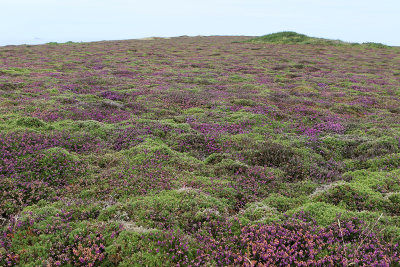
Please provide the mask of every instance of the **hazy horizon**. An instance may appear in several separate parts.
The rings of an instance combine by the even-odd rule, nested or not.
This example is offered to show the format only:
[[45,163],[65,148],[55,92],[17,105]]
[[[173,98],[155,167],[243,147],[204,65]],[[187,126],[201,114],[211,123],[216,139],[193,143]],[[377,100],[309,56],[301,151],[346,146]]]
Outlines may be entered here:
[[0,0],[0,6],[2,10],[0,34],[0,45],[37,44],[52,42],[84,42],[108,40],[122,40],[149,37],[172,37],[186,35],[190,36],[231,35],[258,36],[281,31],[294,31],[311,36],[332,39],[338,39],[349,42],[377,42],[400,47],[400,36],[395,34],[400,26],[398,14],[400,3],[394,0],[370,1],[355,0],[350,2],[345,0],[328,1],[308,0],[297,1],[293,0],[215,0],[193,1],[173,0],[168,2],[156,0],[144,2],[123,0],[108,1],[102,0],[38,0],[34,2],[26,0]]

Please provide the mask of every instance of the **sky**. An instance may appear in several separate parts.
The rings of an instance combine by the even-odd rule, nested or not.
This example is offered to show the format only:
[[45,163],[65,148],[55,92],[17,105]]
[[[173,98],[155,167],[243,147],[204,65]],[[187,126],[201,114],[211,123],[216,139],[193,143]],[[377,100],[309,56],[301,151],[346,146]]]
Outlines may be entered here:
[[258,36],[281,31],[294,31],[312,36],[354,42],[375,42],[400,46],[400,0],[394,0],[230,0],[70,0],[0,0],[0,45],[35,44],[72,41],[79,42],[132,39],[148,37],[169,37],[185,35],[191,36],[202,35],[235,35]]

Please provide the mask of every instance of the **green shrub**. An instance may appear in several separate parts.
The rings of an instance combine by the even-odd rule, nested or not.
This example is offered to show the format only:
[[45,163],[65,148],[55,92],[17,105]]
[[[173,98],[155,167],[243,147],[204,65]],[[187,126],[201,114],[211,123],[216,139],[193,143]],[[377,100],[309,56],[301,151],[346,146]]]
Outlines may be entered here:
[[131,160],[139,164],[151,159],[154,154],[155,153],[159,153],[163,155],[167,155],[171,156],[175,153],[174,152],[171,148],[162,141],[158,139],[152,139],[148,138],[142,143],[127,150],[123,150],[120,152]]
[[399,145],[399,141],[396,138],[387,136],[383,136],[375,140],[363,143],[358,146],[357,147],[354,152],[356,156],[367,158],[386,155],[388,154],[397,153],[400,151]]
[[195,107],[187,109],[186,109],[182,112],[185,114],[191,115],[196,114],[202,114],[206,111],[203,108]]
[[[273,191],[284,196],[292,198],[302,197],[307,196],[313,193],[319,186],[319,184],[309,180],[303,180],[305,181],[300,181],[292,183],[281,183],[281,182],[274,184],[276,186],[276,190],[274,187]],[[284,175],[275,172],[274,175],[279,180],[281,175]]]
[[13,76],[28,75],[32,72],[28,69],[20,68],[13,67],[13,68],[4,69],[0,69],[0,73],[5,74],[11,75]]
[[92,164],[94,164],[100,167],[100,168],[107,169],[115,167],[119,165],[123,162],[124,162],[124,156],[117,152],[115,153],[109,152],[111,153],[107,153],[98,155],[91,155],[89,158]]
[[331,135],[327,135],[322,138],[322,142],[323,142],[322,146],[329,155],[334,155],[337,160],[352,158],[357,156],[355,151],[360,143],[365,143],[369,139],[354,135],[337,135],[333,136]]
[[359,184],[349,183],[339,183],[332,186],[322,193],[318,194],[313,197],[314,200],[328,203],[348,209],[353,211],[372,210],[381,210],[386,207],[387,203],[380,193],[375,192],[369,188]]
[[251,165],[274,167],[282,169],[285,173],[286,179],[291,181],[302,180],[307,177],[308,171],[298,154],[292,149],[288,147],[278,143],[270,142],[265,142],[258,147],[254,149],[247,151],[247,157]]
[[258,147],[258,148],[248,152],[248,157],[251,164],[262,166],[266,165],[269,166],[279,167],[292,160],[295,156],[294,151],[290,148],[281,144],[272,142],[265,142]]
[[145,141],[129,149],[120,151],[121,154],[134,164],[143,164],[150,160],[163,161],[165,166],[169,166],[181,170],[192,170],[201,168],[202,163],[203,162],[199,160],[186,153],[182,153],[174,150],[162,141],[163,140],[157,139],[147,138]]
[[210,155],[210,154],[207,147],[208,143],[207,137],[206,136],[196,132],[192,132],[188,133],[183,133],[177,136],[175,136],[173,141],[174,143],[171,147],[176,150],[180,152],[186,152],[190,154],[192,156],[198,159],[203,160],[208,156]]
[[258,103],[250,99],[235,99],[230,102],[233,104],[243,106],[256,106],[257,104]]
[[[176,266],[178,261],[185,266],[190,266],[189,262],[196,261],[198,245],[195,241],[190,239],[182,233],[178,231],[177,232],[170,231],[166,232],[162,232],[144,233],[140,234],[132,232],[122,232],[111,246],[107,247],[106,251],[108,255],[108,261],[104,266]],[[181,263],[185,261],[185,265]]]
[[61,131],[64,130],[69,131],[89,133],[91,136],[98,137],[105,140],[110,137],[114,130],[116,126],[93,120],[83,120],[85,121],[78,120],[74,121],[70,120],[61,120],[63,121],[58,121],[52,124],[54,128]]
[[261,202],[271,207],[275,208],[280,212],[285,212],[291,209],[294,209],[302,205],[306,202],[307,202],[307,197],[302,197],[292,198],[280,195],[281,194],[272,194]]
[[254,223],[257,222],[267,223],[278,220],[279,218],[280,213],[278,212],[276,208],[267,205],[263,202],[254,202],[246,204],[245,208],[240,212],[241,219],[247,221]]
[[84,173],[79,157],[69,152],[63,148],[57,147],[52,147],[52,148],[41,150],[34,154],[31,154],[21,157],[21,162],[25,164],[24,168],[19,168],[21,169],[19,173],[17,173],[17,177],[20,177],[20,181],[27,182],[39,181],[47,183],[48,186],[57,186],[55,187],[63,186],[69,183],[80,174]]
[[286,214],[290,216],[299,212],[303,211],[309,214],[319,225],[324,226],[330,225],[332,223],[337,221],[338,215],[342,215],[342,219],[345,218],[349,218],[353,217],[356,213],[349,211],[345,209],[328,203],[322,202],[308,202],[303,205],[294,209],[287,211]]
[[389,209],[391,213],[397,216],[399,216],[400,214],[400,194],[398,191],[397,193],[391,194],[389,195],[388,200],[390,201],[388,210]]
[[334,112],[341,114],[349,114],[357,116],[359,116],[369,108],[362,107],[362,106],[357,104],[353,105],[351,105],[343,103],[335,103],[333,108],[331,110]]
[[146,265],[153,266],[160,266],[164,264],[160,255],[156,254],[149,253],[148,250],[152,248],[156,244],[150,244],[143,239],[147,234],[133,232],[123,231],[117,238],[113,243],[113,244],[107,247],[106,251],[108,255],[107,260],[111,266],[142,266]]
[[158,194],[154,195],[137,198],[126,204],[126,211],[129,217],[139,224],[144,226],[155,227],[178,227],[190,231],[197,223],[206,221],[212,218],[217,218],[226,213],[228,205],[229,204],[224,201],[189,188],[183,188],[179,190],[164,191]]
[[393,171],[389,172],[381,171],[375,171],[367,170],[363,169],[345,173],[343,176],[345,179],[350,180],[351,178],[351,183],[357,184],[371,189],[378,192],[385,193],[391,192],[400,191],[400,171]]
[[400,153],[395,153],[397,154],[392,154],[374,158],[360,163],[360,167],[368,169],[374,171],[382,170],[386,171],[395,170],[400,168]]
[[17,120],[16,123],[19,126],[29,127],[32,128],[38,128],[45,127],[46,125],[46,123],[41,120],[37,118],[29,117],[25,117]]
[[226,155],[219,153],[213,153],[210,155],[205,159],[204,158],[204,163],[207,165],[213,165],[219,163],[224,159],[226,158]]
[[249,167],[245,164],[239,161],[230,159],[222,159],[219,163],[215,164],[214,169],[215,174],[219,176],[224,175],[232,175],[240,173],[244,173],[248,168]]

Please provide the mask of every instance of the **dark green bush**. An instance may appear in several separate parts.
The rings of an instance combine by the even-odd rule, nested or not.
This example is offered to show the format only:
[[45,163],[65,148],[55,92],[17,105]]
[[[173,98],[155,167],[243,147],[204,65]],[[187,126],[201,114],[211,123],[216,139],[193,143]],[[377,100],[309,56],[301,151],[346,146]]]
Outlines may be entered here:
[[276,143],[272,142],[264,142],[263,144],[256,148],[247,152],[247,156],[249,163],[253,165],[273,167],[279,168],[285,172],[286,179],[291,181],[302,180],[307,178],[309,172],[303,163],[299,155],[295,153],[292,149],[281,144]]
[[218,163],[214,166],[214,170],[215,174],[219,176],[224,175],[233,175],[246,172],[247,168],[249,167],[245,164],[239,161],[230,159],[223,159]]
[[354,152],[356,157],[357,156],[361,158],[369,158],[379,156],[383,156],[388,154],[397,153],[400,151],[399,145],[399,141],[396,138],[387,136],[382,137],[372,141],[362,143],[362,144],[358,145]]
[[17,125],[22,126],[33,128],[40,128],[45,126],[47,124],[41,120],[37,118],[29,117],[23,117],[25,118],[18,119],[16,122]]
[[393,194],[392,194],[388,197],[389,203],[389,209],[392,214],[399,216],[400,214],[400,193],[398,192]]

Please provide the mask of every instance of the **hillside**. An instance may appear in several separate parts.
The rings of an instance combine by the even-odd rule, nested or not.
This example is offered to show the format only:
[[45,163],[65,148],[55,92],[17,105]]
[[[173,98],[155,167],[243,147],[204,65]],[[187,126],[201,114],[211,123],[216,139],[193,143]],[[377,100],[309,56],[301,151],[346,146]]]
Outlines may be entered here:
[[400,48],[363,45],[308,44],[311,37],[295,35],[290,41],[275,40],[270,36],[261,42],[245,37],[228,36],[159,38],[106,42],[11,46],[0,47],[0,226],[0,266],[234,266],[290,265],[297,266],[346,265],[385,266],[399,264],[400,218]]
[[385,45],[381,43],[368,42],[362,43],[353,43],[345,42],[340,40],[336,40],[321,38],[311,37],[304,34],[300,34],[295,32],[289,31],[279,32],[265,35],[258,37],[252,38],[245,41],[245,42],[258,43],[283,44],[298,44],[317,45],[340,46],[362,46],[370,48],[390,48],[390,46]]

